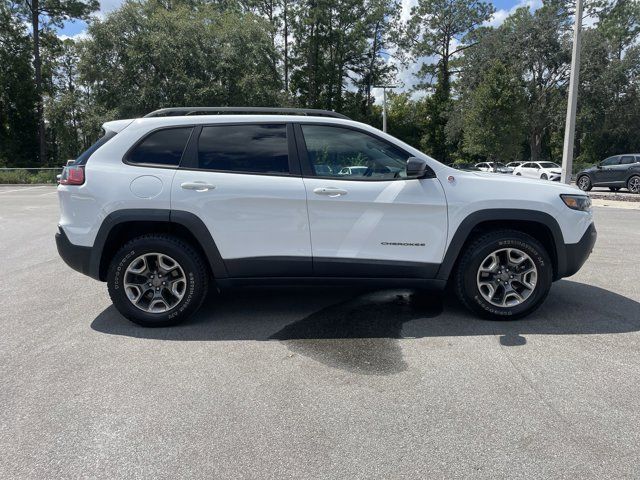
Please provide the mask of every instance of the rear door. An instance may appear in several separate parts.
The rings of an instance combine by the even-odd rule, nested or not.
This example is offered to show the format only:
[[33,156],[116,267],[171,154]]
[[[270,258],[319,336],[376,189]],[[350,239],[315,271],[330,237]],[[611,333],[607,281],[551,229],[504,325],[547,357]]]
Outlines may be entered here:
[[626,183],[627,179],[629,176],[631,167],[636,165],[636,158],[632,155],[623,155],[620,159],[619,165],[615,166],[615,173],[612,181],[622,184]]
[[230,277],[306,276],[311,274],[311,251],[305,189],[299,170],[292,125],[273,123],[214,124],[196,127],[180,167],[173,180],[171,203],[172,211],[183,211],[193,213],[205,223],[223,259]]
[[[296,128],[308,204],[314,273],[318,275],[342,277],[386,277],[429,278],[434,276],[443,257],[446,240],[447,222],[446,202],[442,186],[436,178],[406,179],[406,162],[410,154],[366,131],[337,125],[300,123]],[[351,174],[340,174],[349,166]]]

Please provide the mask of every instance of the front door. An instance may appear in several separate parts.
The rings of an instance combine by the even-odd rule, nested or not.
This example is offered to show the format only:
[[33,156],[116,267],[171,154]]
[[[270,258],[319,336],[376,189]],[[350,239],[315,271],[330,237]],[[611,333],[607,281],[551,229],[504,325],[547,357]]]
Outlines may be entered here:
[[437,179],[406,179],[406,161],[410,155],[399,148],[367,132],[347,127],[301,123],[296,132],[299,140],[310,223],[314,274],[341,277],[384,277],[429,278],[434,276],[443,257],[446,240],[447,222],[446,201],[442,187]]
[[614,156],[606,159],[600,164],[598,169],[594,173],[595,183],[600,184],[606,184],[615,181],[616,173],[616,169],[620,161],[620,157]]
[[193,213],[205,223],[224,261],[229,277],[306,276],[311,275],[311,251],[305,189],[302,179],[296,169],[297,159],[290,161],[295,155],[292,126],[284,123],[218,125],[196,127],[182,162],[175,175],[172,186],[171,204],[172,212],[183,211]]

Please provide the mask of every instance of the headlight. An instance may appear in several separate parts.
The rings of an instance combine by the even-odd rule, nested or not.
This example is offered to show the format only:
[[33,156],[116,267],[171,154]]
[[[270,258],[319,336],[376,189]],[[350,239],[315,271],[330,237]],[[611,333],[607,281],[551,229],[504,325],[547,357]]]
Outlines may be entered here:
[[582,195],[564,194],[559,195],[563,201],[569,208],[580,211],[589,211],[592,203],[589,196]]

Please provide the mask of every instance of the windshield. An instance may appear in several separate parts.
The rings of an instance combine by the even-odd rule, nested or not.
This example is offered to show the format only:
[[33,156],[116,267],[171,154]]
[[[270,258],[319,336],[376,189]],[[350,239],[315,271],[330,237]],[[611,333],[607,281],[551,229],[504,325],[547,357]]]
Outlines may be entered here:
[[117,134],[117,132],[109,130],[93,144],[87,149],[79,155],[77,159],[73,163],[73,165],[82,165],[86,164],[88,159],[94,152]]
[[541,162],[540,164],[541,168],[547,168],[545,169],[552,168],[560,168],[560,166],[552,162]]

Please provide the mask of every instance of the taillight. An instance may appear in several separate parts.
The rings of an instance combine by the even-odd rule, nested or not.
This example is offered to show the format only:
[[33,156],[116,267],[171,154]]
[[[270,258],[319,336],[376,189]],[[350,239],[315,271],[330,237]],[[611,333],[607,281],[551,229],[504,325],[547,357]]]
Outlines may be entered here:
[[64,167],[60,180],[60,185],[82,185],[85,180],[85,174],[83,165],[72,165]]

